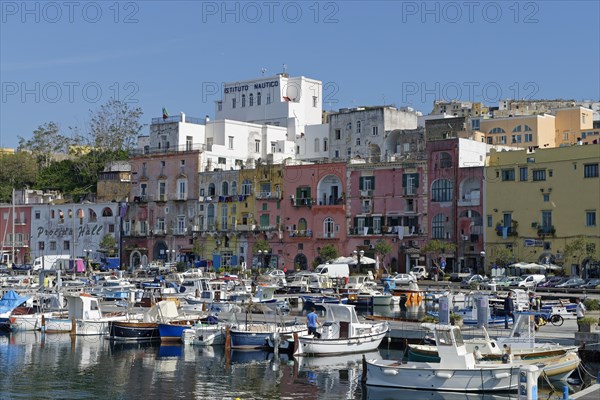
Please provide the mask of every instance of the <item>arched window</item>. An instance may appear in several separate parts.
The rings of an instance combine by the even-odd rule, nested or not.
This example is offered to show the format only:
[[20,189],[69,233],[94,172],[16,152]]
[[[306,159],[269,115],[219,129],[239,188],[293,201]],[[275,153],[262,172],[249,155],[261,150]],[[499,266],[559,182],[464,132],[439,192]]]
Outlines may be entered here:
[[526,125],[524,125],[524,131],[527,132],[531,132],[532,130],[532,128],[530,126]]
[[298,230],[300,235],[305,234],[306,234],[307,227],[307,223],[306,219],[302,218],[301,217],[298,221]]
[[242,94],[241,99],[241,107],[245,107],[246,105],[246,95],[244,94]]
[[223,181],[225,182],[222,182],[222,187],[221,194],[224,196],[228,196],[229,194],[229,185],[227,181]]
[[102,216],[105,217],[111,217],[113,216],[113,212],[111,208],[107,207],[105,207],[102,212]]
[[452,184],[449,180],[445,179],[440,179],[433,182],[432,186],[431,195],[431,202],[447,202],[452,200],[453,194],[453,189]]
[[261,104],[261,92],[257,92],[257,105],[260,106]]
[[231,194],[234,196],[238,194],[237,191],[237,182],[235,181],[233,181],[231,185]]
[[251,94],[249,94],[249,106],[253,106],[254,104],[254,96],[251,92]]
[[323,227],[324,238],[332,238],[335,236],[335,232],[334,227],[335,229],[335,223],[333,219],[329,217],[328,217],[324,220]]
[[445,238],[444,227],[444,223],[446,218],[445,215],[440,213],[435,216],[432,220],[432,238],[437,239],[441,239]]
[[505,130],[504,129],[499,127],[496,127],[492,129],[488,132],[491,133],[505,133]]
[[89,218],[88,217],[89,222],[96,222],[97,220],[97,216],[96,212],[92,209],[91,208],[87,210],[89,211],[88,212]]
[[208,196],[215,196],[216,194],[216,188],[214,183],[210,183],[208,186]]
[[319,138],[315,138],[314,143],[314,151],[316,152],[320,152],[320,143]]
[[522,132],[522,125],[517,125],[517,126],[513,128],[512,132],[514,133],[518,132]]
[[449,153],[445,152],[442,152],[440,155],[440,167],[443,168],[448,168],[452,167],[452,157]]

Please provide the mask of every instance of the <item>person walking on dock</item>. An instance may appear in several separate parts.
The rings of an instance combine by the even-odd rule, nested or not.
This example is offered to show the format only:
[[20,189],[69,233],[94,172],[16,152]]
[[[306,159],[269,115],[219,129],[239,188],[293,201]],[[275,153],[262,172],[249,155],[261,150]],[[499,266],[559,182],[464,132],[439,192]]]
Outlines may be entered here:
[[313,308],[315,307],[311,308],[311,312],[307,315],[307,319],[308,335],[312,335],[318,339],[322,336],[317,332],[318,320],[318,319],[315,308]]
[[505,329],[509,329],[508,322],[508,318],[511,317],[514,325],[514,303],[512,297],[512,292],[509,292],[507,296],[504,301],[504,305],[505,325]]

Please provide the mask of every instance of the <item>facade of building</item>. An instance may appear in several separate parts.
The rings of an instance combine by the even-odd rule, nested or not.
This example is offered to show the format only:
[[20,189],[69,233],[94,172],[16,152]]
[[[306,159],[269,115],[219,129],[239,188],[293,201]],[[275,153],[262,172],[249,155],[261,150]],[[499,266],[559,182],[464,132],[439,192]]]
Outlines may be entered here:
[[393,160],[395,156],[401,152],[402,144],[402,139],[400,135],[390,135],[391,131],[413,130],[417,129],[417,113],[409,110],[400,110],[390,106],[375,106],[371,107],[361,107],[353,109],[343,109],[329,115],[329,157],[333,160],[348,160],[352,158],[358,158],[373,162],[380,162]]
[[96,201],[101,202],[108,202],[106,201],[120,202],[127,201],[129,198],[131,186],[131,164],[127,161],[125,162],[118,162],[112,163],[105,168],[98,176]]
[[585,276],[599,276],[600,271],[590,270],[591,262],[582,259],[582,270],[569,270],[573,260],[564,260],[563,256],[566,245],[582,235],[592,248],[598,260],[600,253],[600,228],[598,221],[600,190],[600,178],[599,174],[600,152],[598,145],[575,145],[561,148],[500,152],[491,151],[486,167],[485,219],[487,253],[493,257],[498,248],[510,248],[516,261],[564,264],[567,274],[576,273]]
[[103,254],[100,246],[102,239],[105,235],[111,235],[119,243],[120,220],[119,216],[118,203],[112,202],[100,203],[78,204],[74,203],[54,204],[35,204],[30,206],[31,211],[30,236],[30,259],[33,260],[38,257],[46,255],[69,255],[73,258],[88,258],[92,261],[99,262]]
[[235,82],[228,82],[223,85],[223,92],[221,100],[216,101],[215,119],[220,120],[224,119],[247,122],[262,125],[273,125],[287,129],[289,140],[293,141],[303,133],[306,125],[316,125],[322,123],[322,85],[321,81],[305,77],[290,77],[285,72],[273,76]]
[[483,143],[466,139],[455,138],[442,140],[432,141],[427,142],[428,166],[428,225],[429,239],[444,241],[448,241],[457,245],[455,252],[444,255],[446,263],[446,272],[458,271],[464,268],[481,269],[482,265],[481,253],[484,249],[483,226],[482,220],[483,210],[483,176],[487,146]]

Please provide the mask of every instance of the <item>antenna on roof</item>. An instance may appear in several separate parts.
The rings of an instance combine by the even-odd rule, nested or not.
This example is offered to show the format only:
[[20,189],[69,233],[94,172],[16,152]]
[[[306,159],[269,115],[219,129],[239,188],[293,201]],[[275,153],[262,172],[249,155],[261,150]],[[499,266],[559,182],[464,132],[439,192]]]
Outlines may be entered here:
[[287,64],[284,63],[282,66],[283,72],[285,75],[287,68]]

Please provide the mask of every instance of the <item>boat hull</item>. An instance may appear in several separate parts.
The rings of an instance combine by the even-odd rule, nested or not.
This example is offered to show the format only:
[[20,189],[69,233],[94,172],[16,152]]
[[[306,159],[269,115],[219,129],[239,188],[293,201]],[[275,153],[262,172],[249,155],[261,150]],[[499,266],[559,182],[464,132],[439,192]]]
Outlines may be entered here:
[[158,325],[157,323],[129,322],[114,321],[110,323],[109,332],[109,338],[112,340],[151,341],[156,340],[160,340],[160,335]]
[[387,334],[387,328],[377,333],[348,338],[324,339],[318,339],[311,336],[305,336],[299,337],[298,349],[296,349],[295,355],[306,355],[327,356],[343,354],[358,353],[373,351],[377,349],[383,339]]
[[162,323],[158,325],[161,343],[163,341],[180,341],[185,330],[189,330],[192,326],[189,324],[180,324]]
[[378,361],[366,361],[367,385],[411,389],[475,393],[486,392],[501,392],[514,391],[518,389],[519,375],[519,368],[514,366],[498,366],[469,369],[449,369],[439,368],[439,365],[427,363],[404,363],[391,360],[382,360]]

